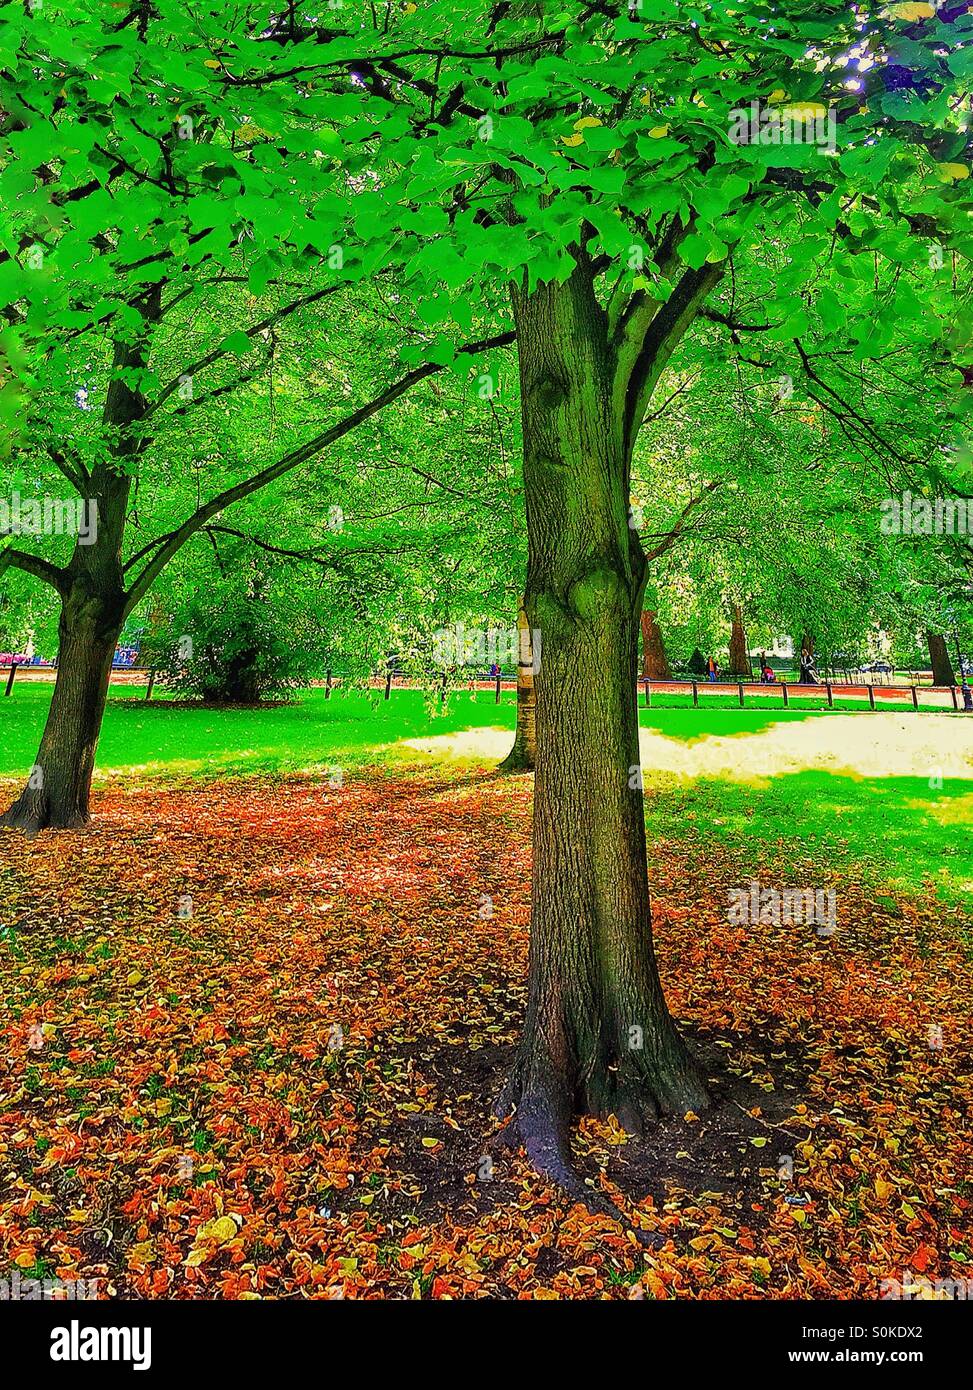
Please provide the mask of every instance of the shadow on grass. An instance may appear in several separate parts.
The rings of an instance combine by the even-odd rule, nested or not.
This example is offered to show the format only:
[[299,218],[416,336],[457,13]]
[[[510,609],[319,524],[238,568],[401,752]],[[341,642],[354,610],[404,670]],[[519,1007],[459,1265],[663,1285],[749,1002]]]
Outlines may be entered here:
[[646,818],[650,841],[721,844],[728,850],[745,854],[756,867],[762,855],[781,851],[796,858],[817,860],[824,870],[849,871],[912,892],[933,891],[952,903],[969,904],[973,887],[973,795],[970,782],[947,780],[941,788],[927,778],[895,777],[860,779],[828,772],[810,771],[776,774],[763,786],[745,785],[724,778],[701,778],[691,783],[662,777],[646,785]]

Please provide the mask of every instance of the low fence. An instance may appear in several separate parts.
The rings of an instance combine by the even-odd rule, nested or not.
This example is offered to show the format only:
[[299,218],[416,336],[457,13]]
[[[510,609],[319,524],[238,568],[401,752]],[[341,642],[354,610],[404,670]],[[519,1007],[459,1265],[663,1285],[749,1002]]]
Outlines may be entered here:
[[[639,678],[638,688],[646,707],[651,707],[654,697],[669,695],[689,701],[696,707],[715,697],[734,700],[741,707],[764,708],[776,704],[788,709],[792,699],[810,700],[833,709],[836,700],[864,705],[871,710],[897,703],[909,704],[915,710],[964,710],[963,690],[957,686],[925,686],[916,682],[902,685],[825,681],[809,683],[782,680],[770,683],[750,681],[654,680]],[[489,677],[475,676],[443,689],[443,697],[452,690],[494,694],[496,703],[500,703],[504,691],[516,692],[516,680],[499,675]],[[16,682],[51,683],[57,675],[53,667],[11,665],[0,669],[5,696],[11,696]],[[144,686],[146,701],[152,698],[157,672],[146,668],[118,667],[111,672],[110,687]],[[369,679],[368,688],[382,691],[387,701],[395,689],[428,689],[428,685],[394,671]],[[312,688],[324,689],[326,700],[349,679],[330,673],[323,679],[311,682]]]
[[[4,693],[7,697],[12,693],[15,683],[50,684],[56,680],[57,670],[53,666],[16,665],[0,666],[0,683],[4,683]],[[145,688],[145,699],[151,699],[156,683],[158,674],[154,669],[124,666],[112,668],[108,688],[140,686]],[[503,691],[516,691],[516,678],[500,676],[473,677],[452,688],[493,692],[498,703]],[[369,689],[384,691],[385,698],[390,699],[393,688],[410,688],[429,689],[429,683],[408,678],[397,672],[390,672],[384,675],[371,677],[366,683]],[[345,683],[358,685],[357,679],[329,673],[325,678],[310,681],[311,688],[324,689],[326,699]]]
[[924,705],[931,710],[963,710],[963,691],[957,686],[924,686],[914,683],[904,685],[862,684],[828,681],[809,683],[780,681],[767,683],[740,681],[732,682],[688,680],[657,681],[640,679],[645,706],[651,706],[653,695],[668,693],[690,699],[694,707],[714,696],[736,698],[740,707],[765,707],[777,703],[788,709],[792,698],[815,701],[832,709],[836,699],[866,705],[871,710],[897,703],[904,703],[919,712]]

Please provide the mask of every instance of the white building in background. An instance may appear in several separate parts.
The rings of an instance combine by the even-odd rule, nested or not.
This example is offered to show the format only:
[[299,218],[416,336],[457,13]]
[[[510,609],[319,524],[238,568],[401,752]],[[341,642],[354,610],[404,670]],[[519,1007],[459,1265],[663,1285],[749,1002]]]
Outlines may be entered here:
[[750,652],[751,657],[758,658],[762,652],[769,658],[784,659],[792,659],[795,654],[795,644],[793,638],[787,635],[779,635],[774,637],[772,643],[754,646]]

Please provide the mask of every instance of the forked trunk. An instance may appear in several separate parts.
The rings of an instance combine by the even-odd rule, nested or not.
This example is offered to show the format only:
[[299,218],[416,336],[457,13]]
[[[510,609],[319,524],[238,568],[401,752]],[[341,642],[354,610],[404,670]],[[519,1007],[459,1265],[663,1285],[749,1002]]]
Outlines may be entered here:
[[514,744],[510,752],[500,765],[501,770],[507,772],[532,771],[536,765],[536,701],[534,671],[535,655],[531,639],[531,627],[522,604],[518,616],[517,720]]
[[955,685],[956,681],[948,650],[947,642],[944,635],[929,631],[927,635],[927,643],[931,662],[933,686],[950,686]]
[[658,680],[671,680],[671,673],[665,649],[663,636],[657,618],[656,610],[643,609],[641,616],[642,650],[642,664],[641,675],[643,679]]
[[599,307],[589,283],[577,274],[565,285],[544,286],[514,298],[520,356],[529,554],[526,606],[529,623],[542,634],[543,656],[536,682],[538,759],[535,779],[529,999],[522,1040],[501,1108],[516,1105],[515,1127],[536,1166],[566,1186],[572,1185],[566,1133],[573,1115],[613,1113],[633,1131],[658,1112],[681,1113],[706,1104],[705,1086],[668,1013],[653,953],[636,704],[637,643],[646,561],[627,518],[629,467],[610,389],[610,360]]
[[97,743],[106,703],[112,660],[121,626],[121,612],[117,603],[106,603],[79,583],[63,598],[59,627],[59,656],[54,691],[37,758],[22,794],[0,820],[0,824],[32,833],[48,828],[69,829],[84,825],[89,819],[89,796]]

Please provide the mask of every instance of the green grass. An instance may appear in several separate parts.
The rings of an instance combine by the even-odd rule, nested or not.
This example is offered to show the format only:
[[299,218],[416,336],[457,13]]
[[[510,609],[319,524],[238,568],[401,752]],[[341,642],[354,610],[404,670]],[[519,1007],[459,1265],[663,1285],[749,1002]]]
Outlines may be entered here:
[[[516,707],[512,692],[497,707],[492,692],[481,692],[471,701],[468,691],[453,696],[443,714],[436,700],[428,703],[420,690],[394,690],[390,701],[360,693],[334,694],[327,700],[321,688],[299,695],[293,703],[256,710],[192,709],[170,705],[163,696],[146,705],[139,689],[119,686],[109,702],[98,750],[98,777],[135,769],[148,775],[167,775],[288,773],[374,758],[376,747],[427,734],[447,734],[471,727],[494,726],[514,728]],[[8,700],[0,696],[0,777],[22,774],[34,761],[52,687],[23,683]]]
[[[318,767],[337,760],[368,760],[377,748],[409,738],[452,733],[474,727],[515,727],[516,696],[505,690],[498,706],[491,691],[454,693],[444,713],[437,699],[411,689],[395,689],[387,702],[381,693],[335,693],[327,700],[322,689],[301,693],[293,703],[260,710],[208,710],[172,706],[161,691],[146,705],[141,687],[117,686],[109,701],[98,751],[98,775],[136,768],[151,775],[238,774],[293,772]],[[711,708],[640,708],[640,723],[679,740],[754,733],[774,724],[827,715],[821,711],[743,709],[717,706]],[[17,776],[33,763],[53,686],[23,682],[8,699],[0,697],[0,776]]]
[[691,704],[687,707],[661,708],[655,704],[649,709],[639,706],[639,718],[641,727],[654,730],[668,737],[691,743],[710,737],[748,736],[782,723],[802,722],[808,718],[827,717],[829,712],[813,708],[805,709],[752,709],[727,706],[715,706],[715,696],[714,705],[693,709]]
[[945,781],[943,788],[930,788],[927,778],[857,778],[812,770],[774,775],[765,787],[718,778],[700,778],[690,782],[663,777],[646,782],[646,816],[649,841],[680,844],[688,848],[718,844],[755,874],[767,853],[819,863],[823,878],[832,873],[853,873],[863,882],[911,893],[934,893],[947,902],[969,907],[973,886],[973,781]]
[[[968,899],[973,883],[973,780],[952,780],[938,790],[922,777],[855,778],[810,768],[799,772],[770,772],[758,781],[706,776],[688,780],[646,770],[648,827],[651,840],[685,845],[718,844],[744,862],[757,863],[761,848],[818,861],[823,871],[856,868],[863,875],[914,891],[935,890],[950,900]],[[491,692],[455,693],[445,710],[416,690],[395,690],[387,703],[380,694],[307,692],[290,704],[261,710],[218,711],[175,707],[161,698],[146,705],[136,688],[118,687],[109,704],[98,754],[98,778],[156,777],[177,780],[192,776],[291,773],[401,758],[400,740],[485,727],[514,728],[516,705],[514,692],[505,692],[498,706]],[[819,707],[738,709],[715,701],[700,708],[639,708],[642,726],[687,745],[718,737],[749,739],[774,726],[814,719],[846,719]],[[52,687],[24,683],[7,700],[0,695],[0,776],[20,777],[34,761]],[[859,709],[853,717],[867,721],[869,713]]]

